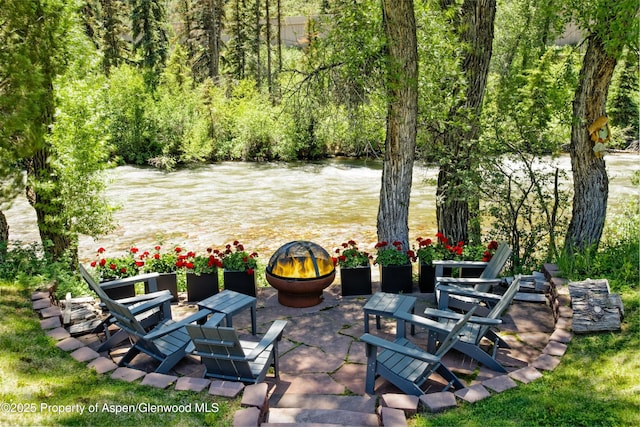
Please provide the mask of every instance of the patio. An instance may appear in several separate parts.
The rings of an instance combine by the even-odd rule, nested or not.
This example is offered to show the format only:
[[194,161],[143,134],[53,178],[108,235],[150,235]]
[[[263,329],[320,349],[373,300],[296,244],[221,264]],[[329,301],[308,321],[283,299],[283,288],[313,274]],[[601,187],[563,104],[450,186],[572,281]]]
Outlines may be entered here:
[[[280,346],[280,379],[267,378],[268,408],[270,407],[270,423],[277,419],[279,408],[316,408],[311,410],[356,411],[371,414],[375,412],[376,398],[366,394],[364,390],[366,363],[364,344],[357,339],[364,333],[363,307],[371,295],[348,297],[341,297],[339,283],[335,283],[324,291],[324,298],[321,304],[306,308],[285,307],[278,303],[276,290],[272,288],[259,288],[257,298],[257,325],[258,337],[265,332],[275,319],[288,320]],[[542,371],[554,369],[558,365],[571,336],[569,332],[571,320],[567,297],[559,285],[560,296],[545,304],[515,301],[503,318],[499,333],[513,348],[500,350],[498,359],[509,371],[508,376],[481,367],[473,360],[452,351],[445,357],[445,364],[457,373],[468,388],[454,392],[458,399],[472,402],[517,385],[515,381],[528,382],[540,376]],[[145,355],[139,355],[133,360],[132,367],[137,369],[119,368],[115,366],[127,349],[125,345],[100,354],[94,352],[102,338],[94,333],[72,338],[66,334],[50,320],[49,335],[59,340],[58,346],[100,372],[130,381],[142,378],[142,382],[161,387],[168,387],[173,385],[198,392],[208,387],[211,395],[238,396],[244,387],[240,384],[202,379],[203,367],[196,358],[187,355],[174,369],[171,375],[149,374],[157,363]],[[251,321],[250,310],[244,310],[233,317],[233,325],[241,334],[251,337]],[[371,333],[387,338],[395,336],[396,322],[383,316],[380,330],[376,329],[372,321]],[[179,319],[197,310],[196,303],[186,303],[182,297],[179,302],[172,305],[174,318]],[[398,395],[398,389],[379,377],[374,392],[383,399]],[[434,294],[412,293],[417,299],[415,311],[419,315],[426,307],[434,304]],[[434,375],[426,390],[427,396],[440,397],[443,384],[438,382],[438,376]],[[418,328],[413,339],[423,343],[427,334]],[[285,411],[283,418],[300,422],[299,416],[293,418]],[[374,280],[373,292],[379,291],[379,282]],[[432,410],[441,410],[436,403]]]

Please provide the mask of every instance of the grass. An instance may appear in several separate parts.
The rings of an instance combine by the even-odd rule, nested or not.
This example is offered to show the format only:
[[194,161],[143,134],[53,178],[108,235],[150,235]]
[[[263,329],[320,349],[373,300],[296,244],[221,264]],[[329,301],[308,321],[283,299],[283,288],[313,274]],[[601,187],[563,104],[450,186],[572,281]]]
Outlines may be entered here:
[[473,404],[463,404],[456,409],[437,415],[419,414],[411,423],[416,426],[623,426],[640,425],[640,359],[637,354],[640,347],[640,296],[637,291],[628,291],[622,296],[626,315],[622,332],[594,334],[581,336],[575,334],[561,363],[553,372],[544,373],[543,377],[529,384],[521,384],[517,387]]
[[[31,307],[29,299],[30,289],[5,281],[0,281],[0,401],[2,409],[1,425],[130,425],[145,426],[149,425],[214,426],[232,425],[234,412],[239,408],[239,400],[211,396],[205,391],[199,393],[156,389],[148,386],[111,379],[109,375],[101,375],[87,368],[85,363],[76,362],[67,353],[56,348],[55,341],[47,337],[40,327],[38,319]],[[166,412],[162,412],[162,405],[175,405]],[[133,409],[128,413],[115,413],[126,409]],[[85,411],[81,414],[77,409],[83,406]]]

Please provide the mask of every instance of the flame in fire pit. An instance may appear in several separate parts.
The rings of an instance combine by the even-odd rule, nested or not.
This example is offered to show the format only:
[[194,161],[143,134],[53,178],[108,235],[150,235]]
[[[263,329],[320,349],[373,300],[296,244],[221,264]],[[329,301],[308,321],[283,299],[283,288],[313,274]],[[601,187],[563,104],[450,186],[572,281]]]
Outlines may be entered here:
[[305,258],[301,259],[297,258],[291,258],[289,259],[281,259],[276,262],[271,271],[272,274],[282,277],[304,279],[320,277],[331,273],[334,269],[333,261],[321,259],[316,260],[317,266],[317,271],[312,258]]
[[273,275],[278,277],[303,280],[308,279],[314,279],[331,274],[335,269],[333,262],[329,254],[321,247],[315,243],[304,241],[294,241],[284,245],[275,252],[271,258],[267,267],[268,272]]

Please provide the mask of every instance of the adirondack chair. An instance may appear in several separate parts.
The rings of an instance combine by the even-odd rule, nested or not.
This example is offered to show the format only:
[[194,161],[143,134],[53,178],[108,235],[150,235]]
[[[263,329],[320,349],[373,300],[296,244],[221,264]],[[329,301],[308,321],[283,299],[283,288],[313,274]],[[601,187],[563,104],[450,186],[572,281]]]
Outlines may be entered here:
[[[146,354],[159,361],[160,365],[155,369],[155,373],[168,373],[186,354],[185,349],[191,341],[185,326],[195,322],[202,321],[213,312],[207,309],[201,310],[179,321],[167,319],[159,323],[149,331],[143,325],[129,307],[114,301],[107,301],[107,307],[116,320],[116,324],[128,334],[133,345],[119,362],[119,366],[126,366],[141,352]],[[152,300],[141,304],[140,308],[146,305],[150,307],[156,305],[158,301]]]
[[224,313],[214,313],[208,322],[203,325],[187,325],[186,329],[193,343],[187,348],[187,352],[200,357],[206,368],[204,375],[206,377],[249,383],[258,383],[264,381],[270,365],[274,367],[275,378],[279,377],[278,360],[278,343],[282,336],[283,330],[288,321],[283,320],[276,320],[259,342],[239,340],[234,328],[218,326],[225,317]]
[[[503,313],[510,305],[519,289],[520,276],[516,276],[505,293],[501,295],[479,292],[474,290],[457,287],[447,287],[446,292],[442,292],[442,297],[455,294],[461,296],[469,297],[479,300],[492,300],[496,303],[485,317],[472,316],[460,332],[460,339],[454,343],[453,348],[471,357],[490,369],[499,372],[508,372],[496,359],[496,355],[499,348],[510,348],[508,344],[495,333],[491,328],[502,323],[501,317]],[[448,310],[426,308],[424,312],[429,318],[433,318],[446,325],[456,324],[464,315]],[[399,327],[403,326],[402,321],[412,321],[417,324],[421,324],[420,316],[413,315],[405,312],[397,312],[393,315],[398,318]],[[444,334],[440,331],[436,331],[430,335],[428,348],[432,348],[437,338]],[[483,338],[492,342],[492,348],[491,353],[486,352],[480,345]],[[424,326],[428,327],[432,319],[421,318],[429,321]]]
[[[447,333],[435,352],[426,351],[405,338],[397,338],[392,342],[379,337],[366,333],[359,338],[366,344],[367,366],[365,389],[367,393],[373,395],[376,377],[382,376],[405,393],[418,396],[425,394],[421,387],[435,371],[448,382],[442,391],[448,390],[452,386],[458,389],[466,387],[442,362],[442,358],[455,344],[459,340],[459,335],[476,308],[472,308],[469,312],[461,317],[454,326],[447,329],[446,325],[428,319],[420,318],[420,325],[433,328],[438,331]],[[409,318],[405,321],[413,322],[413,319]]]
[[[109,303],[114,301],[127,306],[138,319],[144,327],[148,329],[156,325],[160,322],[172,318],[171,305],[172,296],[169,290],[158,291],[132,297],[114,300],[108,296],[104,289],[112,289],[141,282],[149,282],[149,289],[157,289],[155,282],[158,273],[152,273],[106,282],[100,285],[81,263],[78,271],[91,290],[97,294],[104,308],[108,310]],[[99,352],[108,350],[127,338],[128,334],[122,330],[111,336],[109,326],[115,323],[115,318],[110,314],[101,323],[97,325],[92,332],[97,333],[103,331],[107,339],[98,349]],[[149,301],[154,301],[154,304],[149,304]]]
[[[469,303],[474,304],[478,302],[468,298],[459,296],[449,301],[453,306],[446,305],[440,301],[440,288],[444,285],[452,285],[472,287],[475,290],[481,292],[488,292],[492,286],[500,283],[502,280],[497,276],[504,267],[510,256],[512,251],[508,244],[503,242],[499,246],[490,261],[486,262],[447,260],[436,260],[432,262],[435,267],[435,281],[436,297],[440,309],[446,309],[450,307],[456,307],[464,310],[469,308]],[[443,276],[443,270],[445,267],[458,268],[484,266],[484,269],[478,278],[447,277]]]

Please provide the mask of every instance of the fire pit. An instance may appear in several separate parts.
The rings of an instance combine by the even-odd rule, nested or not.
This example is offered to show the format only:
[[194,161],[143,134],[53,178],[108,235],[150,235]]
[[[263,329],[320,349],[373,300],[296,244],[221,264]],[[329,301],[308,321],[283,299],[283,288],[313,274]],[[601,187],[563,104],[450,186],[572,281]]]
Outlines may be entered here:
[[335,277],[335,268],[331,256],[320,246],[310,241],[294,241],[281,246],[271,257],[265,271],[266,278],[270,285],[278,290],[278,299],[279,303],[286,306],[300,308],[313,306],[321,303],[323,290],[331,284]]

